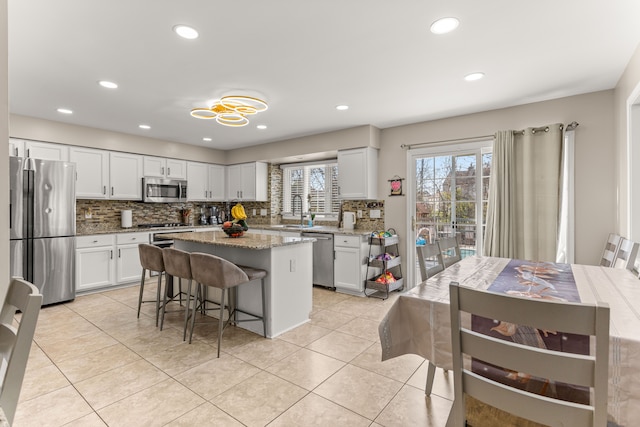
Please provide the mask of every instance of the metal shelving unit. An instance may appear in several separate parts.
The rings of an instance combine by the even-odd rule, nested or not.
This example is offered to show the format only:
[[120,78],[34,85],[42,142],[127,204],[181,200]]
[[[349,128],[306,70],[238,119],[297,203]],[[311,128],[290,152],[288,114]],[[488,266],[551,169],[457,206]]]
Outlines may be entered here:
[[[403,279],[401,263],[401,259],[398,248],[399,240],[396,234],[386,237],[379,237],[372,234],[369,238],[369,252],[365,285],[364,291],[366,296],[387,299],[390,292],[403,289]],[[389,280],[385,273],[389,273],[393,276],[394,280]],[[389,254],[394,256],[390,259],[385,259],[384,254]],[[381,255],[383,255],[381,259],[377,259]]]

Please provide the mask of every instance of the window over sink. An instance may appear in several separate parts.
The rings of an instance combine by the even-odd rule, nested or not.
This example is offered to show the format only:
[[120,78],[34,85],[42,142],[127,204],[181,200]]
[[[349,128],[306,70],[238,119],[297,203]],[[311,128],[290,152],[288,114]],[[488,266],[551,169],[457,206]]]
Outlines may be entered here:
[[284,219],[300,219],[300,199],[301,197],[303,214],[312,213],[316,218],[331,219],[337,219],[341,202],[338,196],[338,169],[336,161],[324,162],[302,163],[282,165],[283,175],[283,186],[282,215]]

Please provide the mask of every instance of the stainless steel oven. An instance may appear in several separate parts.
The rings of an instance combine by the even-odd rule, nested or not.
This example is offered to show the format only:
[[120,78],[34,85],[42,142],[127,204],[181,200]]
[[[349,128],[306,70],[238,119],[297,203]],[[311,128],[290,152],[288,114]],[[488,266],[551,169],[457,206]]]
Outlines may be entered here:
[[187,181],[185,180],[163,179],[159,178],[143,177],[143,201],[150,203],[166,203],[185,202],[187,199]]

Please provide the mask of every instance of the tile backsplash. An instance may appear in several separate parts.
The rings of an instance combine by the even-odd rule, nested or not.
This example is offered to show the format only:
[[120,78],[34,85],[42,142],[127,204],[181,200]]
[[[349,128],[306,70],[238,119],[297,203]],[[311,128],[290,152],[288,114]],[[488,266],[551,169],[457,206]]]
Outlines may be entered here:
[[[102,200],[92,200],[78,199],[76,203],[76,222],[79,233],[87,234],[92,230],[104,230],[117,229],[121,227],[121,210],[132,210],[132,226],[136,228],[138,224],[155,223],[184,222],[182,214],[184,210],[190,210],[191,214],[189,219],[193,225],[199,225],[201,208],[216,207],[221,211],[229,212],[231,204],[222,202],[205,203],[201,202],[175,203],[146,203],[134,201]],[[242,201],[247,217],[248,225],[255,224],[264,225],[285,223],[294,221],[282,220],[281,212],[282,198],[282,171],[278,165],[269,165],[269,178],[270,200],[265,202]],[[342,202],[342,211],[362,212],[362,217],[357,219],[355,229],[378,230],[384,228],[384,201],[349,200]],[[370,218],[371,203],[376,204],[375,209],[380,210],[380,218]],[[340,226],[337,221],[318,221],[314,224],[329,226]]]

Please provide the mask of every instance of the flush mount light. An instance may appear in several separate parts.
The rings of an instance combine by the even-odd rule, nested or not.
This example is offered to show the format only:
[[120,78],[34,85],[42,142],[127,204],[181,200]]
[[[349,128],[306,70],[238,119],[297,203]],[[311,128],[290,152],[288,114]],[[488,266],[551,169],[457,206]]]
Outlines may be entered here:
[[143,129],[147,130],[152,128],[148,125],[144,124],[140,124],[139,127],[141,129]]
[[186,39],[195,39],[199,36],[198,32],[194,28],[184,25],[176,25],[173,27],[173,31],[180,36]]
[[65,114],[73,114],[73,111],[69,109],[63,108],[59,108],[56,110],[60,113]]
[[258,125],[256,126],[258,130],[259,129],[262,130],[267,129],[267,126],[263,124]]
[[249,124],[249,119],[245,116],[251,116],[268,109],[268,104],[264,101],[260,99],[246,96],[233,95],[223,97],[219,100],[214,101],[210,107],[206,108],[202,107],[193,109],[190,114],[194,117],[200,119],[215,119],[219,124],[231,127],[241,127]]
[[344,111],[349,109],[349,106],[347,105],[337,105],[335,108],[340,111]]
[[119,86],[115,83],[110,81],[102,80],[98,82],[99,85],[105,88],[111,89],[115,89]]
[[465,76],[464,79],[467,81],[474,81],[479,80],[485,77],[485,74],[481,72],[474,72]]
[[443,34],[450,32],[454,30],[458,27],[459,23],[459,19],[452,17],[446,17],[437,20],[433,22],[430,28],[431,32],[438,35]]
[[203,141],[207,142],[211,142],[212,140],[213,139],[209,137],[205,137],[204,136]]

